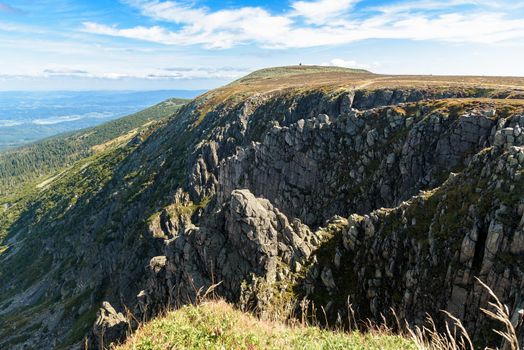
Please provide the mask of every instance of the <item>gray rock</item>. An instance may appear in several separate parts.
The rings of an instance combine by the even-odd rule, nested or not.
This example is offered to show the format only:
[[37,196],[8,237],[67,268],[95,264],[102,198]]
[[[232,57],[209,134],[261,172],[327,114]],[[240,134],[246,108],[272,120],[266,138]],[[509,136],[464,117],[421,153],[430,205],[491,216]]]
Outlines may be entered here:
[[105,349],[117,344],[124,340],[129,329],[129,323],[122,313],[116,311],[109,302],[103,302],[102,306],[98,312],[96,320],[92,330],[93,336],[92,344],[99,349]]

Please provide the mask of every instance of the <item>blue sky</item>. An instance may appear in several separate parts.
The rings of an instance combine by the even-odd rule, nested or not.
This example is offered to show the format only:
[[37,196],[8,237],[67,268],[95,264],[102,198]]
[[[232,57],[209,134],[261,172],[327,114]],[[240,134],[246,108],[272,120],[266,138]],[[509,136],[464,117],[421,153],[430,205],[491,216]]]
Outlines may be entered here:
[[280,1],[228,0],[223,1],[203,0],[89,0],[0,0],[0,90],[181,89],[203,89],[216,87],[258,68],[301,63],[344,66],[368,69],[377,73],[408,74],[524,75],[524,0],[380,0],[284,0]]

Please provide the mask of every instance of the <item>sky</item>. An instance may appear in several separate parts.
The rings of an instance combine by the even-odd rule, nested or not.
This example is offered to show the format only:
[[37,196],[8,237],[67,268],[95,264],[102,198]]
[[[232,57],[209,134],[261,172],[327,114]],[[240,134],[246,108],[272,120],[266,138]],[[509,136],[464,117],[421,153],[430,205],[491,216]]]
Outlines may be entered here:
[[279,0],[260,1],[250,0],[88,0],[0,0],[0,90],[112,90],[207,89],[217,87],[259,68],[298,64],[313,64],[363,68],[378,73],[393,74],[484,75],[524,76],[524,0]]

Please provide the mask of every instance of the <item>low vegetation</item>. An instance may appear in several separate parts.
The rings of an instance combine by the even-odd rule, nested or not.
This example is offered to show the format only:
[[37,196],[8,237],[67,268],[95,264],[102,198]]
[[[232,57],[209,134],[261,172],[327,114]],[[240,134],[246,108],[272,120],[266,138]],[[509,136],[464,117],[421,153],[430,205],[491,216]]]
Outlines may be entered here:
[[300,325],[290,326],[283,323],[264,321],[258,319],[253,316],[239,311],[223,301],[210,301],[197,306],[185,306],[145,325],[123,345],[116,348],[122,350],[152,350],[177,349],[330,349],[416,349],[416,345],[412,340],[396,335],[353,332],[348,333],[323,330],[317,327]]
[[161,121],[173,115],[188,100],[180,99],[170,99],[147,109],[126,117],[111,121],[101,125],[76,132],[59,135],[13,150],[0,153],[0,196],[12,193],[14,187],[20,188],[24,184],[36,179],[42,179],[60,169],[72,164],[78,160],[89,156],[106,148],[109,142],[116,140],[125,141],[139,132],[143,126],[149,125],[149,123]]
[[[220,299],[210,299],[203,301],[198,299],[198,305],[187,305],[141,325],[135,333],[122,345],[110,348],[121,350],[204,349],[366,349],[376,349],[387,350],[391,349],[446,350],[475,350],[474,343],[459,319],[444,311],[450,320],[443,329],[438,329],[434,320],[428,315],[425,325],[412,327],[402,321],[391,311],[396,320],[395,325],[366,323],[360,323],[353,319],[354,313],[349,305],[349,324],[353,325],[351,332],[340,328],[331,329],[318,327],[317,322],[311,324],[304,321],[310,317],[303,317],[301,322],[293,317],[284,322],[263,320],[251,314],[242,312]],[[492,331],[502,338],[503,349],[519,350],[519,344],[509,311],[488,286],[478,279],[478,283],[487,290],[492,299],[486,308],[480,309],[499,325]]]
[[305,73],[311,74],[314,73],[330,73],[334,72],[347,73],[353,73],[373,74],[365,69],[355,69],[339,67],[320,66],[300,65],[295,66],[290,66],[269,68],[258,70],[240,79],[233,83],[245,83],[262,79],[267,79],[288,77],[296,75],[301,75]]

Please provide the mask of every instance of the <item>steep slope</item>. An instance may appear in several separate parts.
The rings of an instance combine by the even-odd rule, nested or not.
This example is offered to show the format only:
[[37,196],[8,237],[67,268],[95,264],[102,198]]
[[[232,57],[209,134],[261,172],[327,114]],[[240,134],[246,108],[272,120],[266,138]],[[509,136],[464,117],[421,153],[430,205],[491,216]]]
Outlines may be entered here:
[[179,99],[169,99],[152,107],[129,116],[105,123],[99,126],[79,131],[56,136],[25,146],[12,150],[0,153],[0,196],[12,193],[14,188],[38,178],[42,178],[65,166],[70,165],[79,159],[84,158],[93,154],[108,142],[118,137],[129,137],[146,123],[159,121],[170,116],[189,100]]
[[447,310],[461,319],[467,325],[476,344],[480,347],[486,343],[497,344],[497,338],[491,329],[493,325],[479,312],[479,308],[486,307],[489,297],[480,284],[475,283],[474,277],[482,278],[510,307],[511,317],[517,326],[523,307],[522,298],[524,238],[524,148],[511,146],[507,150],[496,146],[485,149],[472,157],[465,169],[456,174],[452,173],[443,185],[418,195],[392,209],[378,209],[364,216],[352,214],[345,225],[336,231],[309,262],[311,266],[298,285],[304,295],[321,304],[331,302],[331,315],[335,321],[337,315],[342,313],[349,297],[361,317],[379,319],[384,311],[393,306],[400,318],[421,324],[428,313],[434,315],[441,314],[439,310]]
[[[427,102],[340,116],[332,121],[325,115],[294,123],[287,127],[275,126],[261,142],[241,149],[220,165],[217,189],[217,205],[205,213],[198,227],[190,227],[166,244],[166,260],[152,260],[151,270],[156,275],[146,293],[145,308],[161,308],[176,301],[188,302],[195,290],[218,281],[224,281],[219,290],[230,300],[239,300],[246,308],[269,312],[276,306],[307,297],[326,307],[333,322],[346,317],[348,296],[362,318],[380,319],[384,310],[394,307],[402,318],[414,323],[424,322],[426,311],[438,318],[444,308],[461,317],[480,345],[495,341],[488,322],[479,312],[479,307],[486,305],[487,296],[474,281],[475,276],[482,278],[512,307],[512,315],[518,321],[521,304],[522,268],[523,191],[522,172],[523,148],[511,146],[524,141],[520,128],[523,108],[520,100],[506,118],[497,119],[493,103],[444,101],[439,103]],[[402,203],[422,189],[433,189],[421,199],[414,197],[406,204]],[[449,108],[464,107],[459,113],[452,113]],[[330,217],[332,222],[324,229],[319,229]],[[350,217],[349,224],[335,215]],[[399,206],[394,209],[371,209]]]
[[[167,305],[183,304],[195,298],[197,291],[221,280],[217,294],[263,314],[277,312],[276,305],[291,305],[305,295],[324,304],[331,317],[336,317],[342,295],[357,299],[362,317],[375,317],[380,309],[394,306],[405,311],[406,319],[415,323],[426,310],[439,317],[437,310],[464,301],[467,326],[481,343],[497,341],[481,334],[487,322],[482,316],[471,321],[479,301],[486,297],[479,291],[468,294],[474,288],[473,275],[479,275],[493,287],[500,282],[478,267],[491,262],[511,269],[504,291],[497,290],[513,311],[520,307],[522,253],[507,249],[518,241],[522,223],[509,222],[499,231],[500,245],[479,244],[474,250],[469,275],[457,283],[459,272],[466,274],[471,258],[460,259],[463,239],[468,235],[478,241],[463,210],[481,196],[486,219],[470,213],[472,220],[485,223],[495,218],[498,203],[505,203],[508,214],[519,215],[523,188],[520,184],[523,101],[515,98],[522,95],[523,78],[381,76],[369,73],[301,67],[301,74],[287,74],[290,68],[278,68],[212,91],[183,107],[166,125],[134,142],[106,151],[80,163],[36,195],[6,210],[1,222],[6,236],[0,262],[0,346],[51,348],[79,346],[97,319],[88,343],[93,347],[120,338],[128,326],[111,311],[129,309],[139,317],[153,316]],[[481,181],[479,161],[491,169],[505,168],[506,159],[511,165],[506,182],[513,194],[506,202],[504,190],[482,193],[482,184],[467,186],[465,180]],[[439,192],[423,209],[404,203],[423,190]],[[426,298],[429,286],[445,287],[434,305],[416,301]],[[340,238],[357,231],[354,247]],[[446,203],[459,188],[463,201]],[[462,174],[459,184],[447,180],[452,172]],[[404,207],[414,208],[414,215],[402,216]],[[102,301],[109,302],[97,313]],[[369,253],[382,251],[380,258]],[[451,268],[434,268],[447,263]]]

